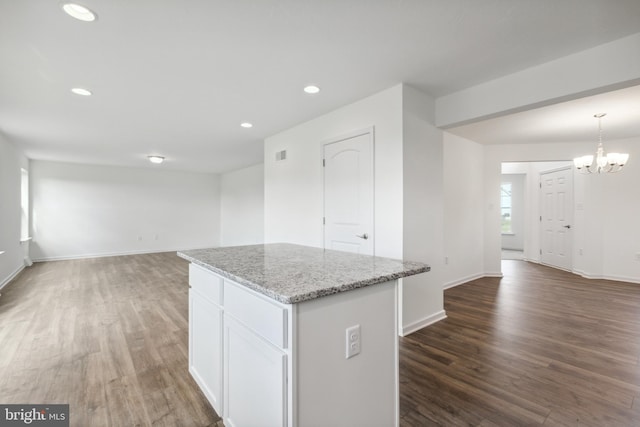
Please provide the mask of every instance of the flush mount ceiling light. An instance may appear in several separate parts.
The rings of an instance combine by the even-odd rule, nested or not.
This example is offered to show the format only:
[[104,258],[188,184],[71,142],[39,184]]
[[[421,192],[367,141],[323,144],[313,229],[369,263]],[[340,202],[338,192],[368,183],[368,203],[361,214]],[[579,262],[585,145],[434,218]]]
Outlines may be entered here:
[[163,163],[163,162],[165,158],[161,156],[157,156],[153,155],[155,156],[148,156],[148,158],[151,163],[158,164]]
[[241,127],[246,128],[251,128],[254,126],[250,123],[248,122],[244,122],[240,124]]
[[309,94],[315,94],[319,93],[320,89],[318,86],[312,85],[308,85],[303,89],[304,91],[305,92]]
[[91,96],[92,94],[93,93],[89,90],[82,88],[72,88],[71,91],[72,92],[77,95],[84,96]]
[[604,150],[602,139],[602,130],[601,121],[602,117],[606,116],[606,113],[600,113],[593,116],[598,119],[599,139],[598,146],[596,151],[595,160],[593,155],[587,155],[576,158],[573,160],[576,168],[580,173],[588,174],[589,173],[612,173],[619,172],[627,162],[629,157],[629,153],[612,153],[606,154]]
[[96,14],[89,9],[84,6],[78,4],[72,3],[64,3],[62,6],[63,10],[69,15],[76,19],[86,22],[91,22],[96,20],[97,18]]

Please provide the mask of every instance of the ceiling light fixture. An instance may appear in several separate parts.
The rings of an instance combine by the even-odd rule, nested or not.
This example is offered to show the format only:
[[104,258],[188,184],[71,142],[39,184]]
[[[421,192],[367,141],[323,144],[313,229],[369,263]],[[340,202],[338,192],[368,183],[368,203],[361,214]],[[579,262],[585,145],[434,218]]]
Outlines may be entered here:
[[576,158],[573,160],[576,168],[580,173],[612,173],[619,172],[627,162],[629,157],[629,153],[610,153],[607,155],[604,151],[602,139],[602,132],[601,121],[602,117],[606,116],[606,113],[600,113],[593,116],[598,119],[599,140],[594,162],[594,155],[587,155]]
[[96,14],[86,7],[78,4],[72,3],[64,3],[62,6],[63,10],[69,15],[76,19],[86,22],[91,22],[96,20],[97,18]]
[[244,122],[240,124],[241,127],[246,128],[251,128],[254,126],[250,123],[248,122]]
[[72,92],[77,95],[84,96],[91,96],[92,94],[93,93],[89,90],[82,88],[72,88],[71,91]]
[[305,90],[303,91],[309,94],[317,94],[320,90],[321,89],[317,86],[313,85],[308,85],[310,86],[306,86],[303,90]]
[[152,156],[148,156],[148,158],[150,162],[156,164],[162,164],[165,158],[161,156],[157,156],[153,155]]

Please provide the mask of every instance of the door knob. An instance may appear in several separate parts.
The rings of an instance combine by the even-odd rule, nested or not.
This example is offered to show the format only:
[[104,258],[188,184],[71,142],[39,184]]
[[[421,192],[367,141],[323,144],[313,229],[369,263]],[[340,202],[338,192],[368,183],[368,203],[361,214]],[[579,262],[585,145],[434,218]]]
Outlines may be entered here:
[[571,228],[571,225],[565,225],[562,227],[569,229]]
[[367,237],[369,237],[367,233],[363,233],[362,235],[357,235],[356,233],[356,237],[366,240],[369,238]]

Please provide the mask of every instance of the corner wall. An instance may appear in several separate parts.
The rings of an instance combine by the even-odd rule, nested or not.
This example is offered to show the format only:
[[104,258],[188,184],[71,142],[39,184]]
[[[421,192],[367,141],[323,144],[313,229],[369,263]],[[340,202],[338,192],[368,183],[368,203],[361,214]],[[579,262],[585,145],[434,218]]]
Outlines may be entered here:
[[11,144],[0,134],[0,251],[5,251],[0,256],[0,289],[4,286],[24,268],[24,249],[20,242],[21,222],[21,169],[29,169],[28,160],[21,152]]
[[[374,249],[377,256],[403,258],[402,245],[403,222],[402,213],[402,85],[398,85],[357,102],[343,107],[266,139],[265,144],[265,224],[265,243],[285,242],[323,248],[323,192],[322,151],[323,143],[350,132],[374,127],[375,173],[375,211]],[[275,152],[287,150],[287,160],[275,162]]]
[[166,251],[217,246],[220,242],[220,198],[219,179],[218,175],[179,172],[138,168],[86,165],[41,161],[31,161],[32,222],[33,239],[31,249],[33,260],[49,260]]
[[[323,143],[351,132],[374,127],[375,226],[374,243],[375,256],[421,261],[432,265],[432,272],[401,280],[401,333],[408,333],[444,317],[441,279],[443,202],[442,185],[442,132],[433,125],[433,98],[406,85],[399,85],[265,139],[265,243],[286,242],[323,248],[323,217],[322,149]],[[275,162],[275,152],[287,150],[287,160]]]
[[426,94],[409,86],[404,85],[402,110],[403,118],[403,210],[403,259],[425,262],[431,266],[430,272],[404,278],[401,282],[401,334],[406,335],[444,318],[442,283],[443,269],[443,213],[444,205],[443,182],[443,132],[434,126],[434,100]]
[[443,285],[445,289],[485,276],[484,261],[484,219],[485,215],[484,190],[484,172],[483,167],[484,147],[475,142],[444,131],[444,152],[443,156],[444,215],[444,256],[446,261],[443,271]]

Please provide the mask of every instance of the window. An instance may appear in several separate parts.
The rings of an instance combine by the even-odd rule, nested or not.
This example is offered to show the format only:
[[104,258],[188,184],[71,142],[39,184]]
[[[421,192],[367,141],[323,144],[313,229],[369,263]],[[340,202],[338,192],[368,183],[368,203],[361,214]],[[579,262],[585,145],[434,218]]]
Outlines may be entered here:
[[27,240],[30,234],[29,229],[29,174],[27,170],[21,168],[21,232],[20,236],[22,241]]
[[503,182],[501,185],[501,234],[513,234],[512,223],[512,183],[508,182]]

